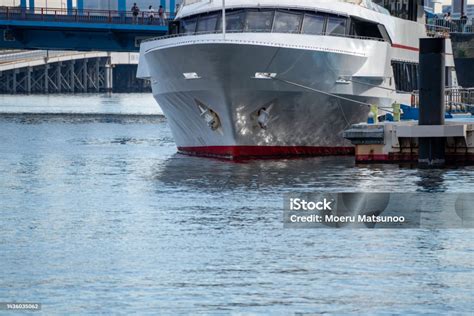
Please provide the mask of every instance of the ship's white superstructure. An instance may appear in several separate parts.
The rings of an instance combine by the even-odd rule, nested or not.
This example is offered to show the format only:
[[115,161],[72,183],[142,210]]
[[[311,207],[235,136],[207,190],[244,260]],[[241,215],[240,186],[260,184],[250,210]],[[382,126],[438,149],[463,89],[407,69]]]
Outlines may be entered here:
[[[241,157],[336,154],[352,153],[353,148],[342,137],[342,131],[351,124],[366,120],[370,103],[382,108],[391,106],[394,101],[408,101],[409,92],[417,89],[419,39],[427,36],[424,24],[392,17],[386,10],[366,0],[227,0],[224,13],[221,1],[194,1],[182,7],[171,27],[172,35],[142,42],[138,76],[151,79],[153,92],[167,119],[180,152],[206,156]],[[222,16],[225,16],[226,32],[222,32]]]

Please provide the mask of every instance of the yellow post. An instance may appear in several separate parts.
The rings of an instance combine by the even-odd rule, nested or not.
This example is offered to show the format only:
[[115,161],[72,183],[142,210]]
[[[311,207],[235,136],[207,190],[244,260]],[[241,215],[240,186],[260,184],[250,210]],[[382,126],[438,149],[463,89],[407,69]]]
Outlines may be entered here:
[[393,110],[393,116],[394,122],[399,122],[401,118],[401,108],[399,103],[395,102],[392,106]]
[[373,118],[373,123],[376,124],[378,123],[378,106],[376,105],[371,105],[370,108],[370,113],[372,114]]

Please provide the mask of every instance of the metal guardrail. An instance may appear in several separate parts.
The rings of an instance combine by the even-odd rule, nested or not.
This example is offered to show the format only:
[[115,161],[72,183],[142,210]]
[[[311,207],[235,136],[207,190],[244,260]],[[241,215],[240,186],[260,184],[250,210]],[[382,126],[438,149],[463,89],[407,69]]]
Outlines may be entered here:
[[458,19],[449,21],[443,19],[433,18],[429,18],[431,19],[427,19],[427,25],[428,25],[442,29],[446,30],[450,33],[472,33],[474,32],[473,21],[463,20]]
[[66,55],[70,55],[74,53],[70,51],[47,51],[41,50],[39,51],[26,51],[1,55],[0,56],[0,63],[7,63],[24,60],[31,60],[44,58],[55,57]]
[[132,12],[128,11],[104,10],[75,9],[71,10],[63,9],[45,8],[25,9],[18,7],[0,7],[0,20],[23,20],[34,21],[57,22],[71,22],[94,23],[119,24],[158,25],[167,26],[169,21],[172,18],[169,13],[164,14],[167,18],[160,19],[158,14],[155,10],[152,17],[148,11],[141,11],[138,15],[134,16]]
[[[445,99],[446,111],[452,113],[460,112],[462,113],[469,112],[474,106],[474,88],[446,88],[445,93]],[[412,106],[419,107],[419,91],[414,91],[412,94]]]

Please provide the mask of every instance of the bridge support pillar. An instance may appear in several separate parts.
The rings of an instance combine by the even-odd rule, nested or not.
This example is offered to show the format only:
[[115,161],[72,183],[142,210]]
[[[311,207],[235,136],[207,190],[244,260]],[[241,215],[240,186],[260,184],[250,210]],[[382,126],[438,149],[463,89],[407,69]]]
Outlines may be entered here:
[[170,7],[169,9],[170,13],[170,17],[167,18],[174,18],[174,17],[176,13],[176,7],[175,0],[170,0]]
[[67,13],[68,15],[72,15],[73,11],[73,1],[71,0],[67,0]]
[[27,94],[31,94],[31,79],[32,67],[28,67],[26,71],[26,90]]
[[118,11],[125,12],[127,11],[126,4],[126,0],[117,0],[118,2],[118,6],[117,4]]
[[79,14],[83,14],[84,6],[84,0],[77,0],[77,9]]
[[112,66],[110,58],[108,58],[108,59],[105,66],[105,88],[107,93],[111,93],[113,89],[113,66]]
[[14,70],[12,73],[12,86],[11,93],[14,94],[16,93],[17,89],[17,70]]
[[62,92],[62,74],[61,69],[62,65],[61,62],[58,62],[56,65],[56,72],[55,76],[56,90],[58,92]]
[[84,59],[83,64],[82,74],[83,80],[83,92],[87,92],[88,86],[88,69],[87,71],[88,64],[88,60],[86,59]]
[[126,5],[126,0],[117,0],[118,2],[117,6],[119,13],[120,16],[123,23],[126,19],[126,14],[127,10]]
[[36,12],[35,11],[35,0],[29,0],[29,11],[32,13]]
[[98,58],[96,58],[94,68],[95,66],[94,73],[94,81],[95,81],[94,85],[96,92],[100,92],[100,59]]
[[46,95],[49,91],[49,64],[45,64],[44,67],[44,92]]
[[69,79],[70,92],[73,93],[75,92],[75,74],[74,70],[75,66],[75,61],[70,61],[68,73]]

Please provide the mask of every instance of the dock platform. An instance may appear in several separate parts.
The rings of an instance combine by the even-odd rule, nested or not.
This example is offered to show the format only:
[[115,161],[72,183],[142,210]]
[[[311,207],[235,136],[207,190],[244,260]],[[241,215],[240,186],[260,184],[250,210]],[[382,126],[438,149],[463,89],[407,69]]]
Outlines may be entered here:
[[474,164],[474,116],[465,115],[446,120],[445,125],[430,125],[420,126],[417,121],[384,122],[373,124],[361,123],[353,125],[344,132],[344,137],[352,142],[355,147],[355,152],[356,162],[361,163],[384,162],[382,163],[418,162],[419,154],[419,138],[446,138],[446,163],[450,164],[455,163],[463,163]]

